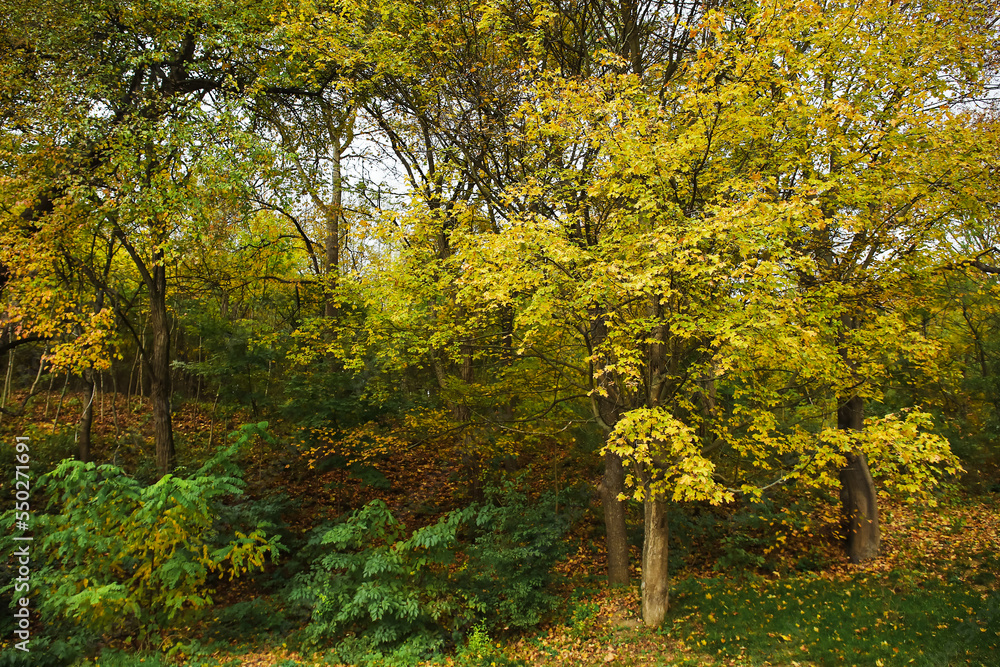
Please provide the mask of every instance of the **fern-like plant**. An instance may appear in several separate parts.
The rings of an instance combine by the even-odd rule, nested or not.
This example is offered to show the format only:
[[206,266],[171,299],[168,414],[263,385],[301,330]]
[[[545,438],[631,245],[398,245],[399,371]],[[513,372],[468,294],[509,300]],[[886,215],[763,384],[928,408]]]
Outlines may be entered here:
[[265,559],[277,557],[278,539],[267,536],[263,525],[245,534],[239,531],[227,543],[218,541],[213,525],[224,497],[241,495],[243,482],[232,459],[244,445],[263,431],[267,423],[242,427],[234,443],[188,477],[167,475],[147,487],[116,466],[65,460],[41,481],[50,498],[49,513],[37,517],[37,538],[48,561],[38,574],[43,614],[59,616],[101,634],[128,627],[145,641],[157,630],[182,621],[188,613],[211,604],[213,591],[207,582],[212,574],[234,578],[264,566]]
[[[309,546],[320,553],[308,573],[297,576],[288,597],[312,610],[308,633],[314,643],[335,642],[341,660],[356,664],[409,664],[428,657],[449,643],[458,644],[473,624],[500,632],[537,625],[558,599],[547,590],[554,561],[562,552],[561,538],[567,522],[553,513],[554,499],[531,504],[524,493],[511,486],[491,494],[490,501],[450,513],[432,525],[416,530],[409,537],[383,501],[377,499],[354,513],[345,522],[317,531]],[[459,539],[463,532],[474,535],[463,542]]]

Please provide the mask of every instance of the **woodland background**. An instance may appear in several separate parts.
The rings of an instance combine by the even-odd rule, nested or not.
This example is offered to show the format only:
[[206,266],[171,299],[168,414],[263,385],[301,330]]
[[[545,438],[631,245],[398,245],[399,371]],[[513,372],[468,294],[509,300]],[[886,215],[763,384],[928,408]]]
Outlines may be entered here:
[[[77,3],[0,1],[0,332],[4,510],[14,507],[15,435],[31,438],[33,664],[544,664],[990,664],[999,640],[996,518],[1000,421],[998,14],[992,2],[635,1],[545,0],[540,2],[87,0]],[[30,664],[13,649],[4,615],[4,664]],[[15,512],[7,511],[2,545],[12,554]],[[13,594],[13,559],[0,570],[0,590]]]

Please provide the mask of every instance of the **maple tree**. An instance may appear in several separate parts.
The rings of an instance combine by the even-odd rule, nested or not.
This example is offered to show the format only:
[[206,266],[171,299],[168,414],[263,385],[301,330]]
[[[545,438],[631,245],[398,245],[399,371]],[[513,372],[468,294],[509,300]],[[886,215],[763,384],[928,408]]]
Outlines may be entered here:
[[[463,9],[456,15],[450,7],[388,2],[375,7],[361,6],[302,8],[290,14],[283,27],[308,62],[314,63],[313,79],[330,81],[331,97],[338,96],[353,115],[352,131],[363,132],[406,178],[414,209],[427,215],[411,215],[402,221],[386,216],[370,234],[379,243],[404,253],[397,265],[370,276],[364,269],[358,272],[365,280],[364,293],[338,297],[365,303],[366,351],[393,342],[379,354],[384,369],[425,363],[430,368],[465,443],[461,448],[471,483],[477,486],[476,458],[467,427],[472,417],[468,395],[472,390],[475,361],[483,358],[472,342],[478,328],[454,297],[451,231],[460,223],[461,212],[477,194],[472,170],[457,158],[449,136],[467,131],[471,124],[451,113],[459,83],[458,68],[448,62],[457,54],[463,64],[478,62],[486,42],[462,32],[473,27]],[[338,244],[327,243],[328,265],[333,266]],[[340,189],[333,187],[331,205],[341,210]],[[355,337],[345,332],[333,346],[341,346]],[[357,351],[345,350],[342,355],[357,361]],[[495,139],[494,128],[485,135],[480,127],[477,135]],[[339,183],[340,162],[331,162]],[[336,138],[323,146],[340,145]],[[326,123],[328,136],[334,124]],[[368,34],[358,33],[362,25]],[[328,238],[334,229],[328,224]]]
[[[825,357],[827,375],[811,371],[828,396],[838,397],[841,427],[861,428],[863,396],[877,396],[879,380],[862,358],[877,358],[888,352],[856,349],[851,341],[870,340],[852,326],[881,332],[901,324],[891,315],[862,325],[863,316],[837,310],[875,295],[854,265],[879,258],[876,283],[882,294],[895,293],[912,252],[888,259],[879,256],[888,239],[924,249],[930,237],[910,238],[907,225],[938,235],[942,228],[904,218],[894,230],[870,233],[854,210],[865,195],[840,183],[861,176],[869,194],[913,156],[901,145],[939,109],[926,104],[944,89],[916,83],[934,74],[965,99],[984,78],[975,70],[962,82],[953,76],[969,52],[984,56],[989,37],[988,15],[973,7],[966,16],[980,27],[967,35],[955,36],[955,8],[944,5],[911,11],[942,11],[943,21],[904,40],[911,14],[876,5],[855,16],[853,8],[808,4],[787,13],[801,16],[761,27],[783,10],[721,8],[699,25],[699,8],[626,5],[616,13],[600,3],[584,3],[578,10],[545,6],[528,15],[496,6],[427,23],[428,10],[390,3],[374,14],[361,7],[323,16],[324,31],[311,37],[310,47],[352,74],[351,86],[370,95],[365,111],[383,134],[410,181],[415,202],[405,219],[389,218],[398,227],[382,239],[403,258],[393,270],[407,273],[375,289],[375,301],[383,305],[412,290],[394,310],[412,315],[408,325],[393,315],[388,328],[405,329],[436,343],[426,350],[441,390],[450,394],[455,420],[467,422],[475,367],[487,359],[469,326],[481,311],[499,314],[504,344],[526,338],[516,328],[531,320],[519,298],[494,300],[484,311],[476,289],[495,297],[495,287],[456,280],[477,244],[507,235],[512,221],[535,214],[548,218],[586,247],[609,243],[605,226],[617,207],[675,206],[688,221],[735,199],[743,208],[768,197],[804,217],[821,210],[831,220],[806,235],[801,221],[774,228],[783,289],[814,290],[810,306],[827,309],[813,325],[826,344],[839,340],[839,358]],[[587,342],[595,417],[611,432],[625,412],[650,404],[650,398],[622,395],[625,376],[643,374],[628,369],[609,340],[608,303],[591,302],[589,323],[547,321],[551,331],[567,325]],[[874,487],[862,457],[844,468],[845,513],[853,516],[852,557],[859,559],[877,549]],[[625,475],[617,451],[606,450],[605,501],[611,555],[612,581],[627,580],[623,515],[617,499]],[[606,134],[608,123],[619,130],[647,123],[665,129],[656,148],[685,141],[660,157],[618,146],[619,171],[599,173],[619,136]],[[701,349],[713,337],[710,331],[670,350],[650,343],[645,362],[653,375],[713,359]],[[665,163],[674,170],[664,188],[667,204],[652,203],[644,176]],[[874,225],[907,197],[921,199],[913,187],[867,205]],[[930,59],[924,45],[940,39],[960,39],[954,65]],[[713,412],[716,370],[700,371],[701,397],[690,411]],[[877,170],[861,162],[845,169],[831,156],[853,148],[879,164]],[[698,298],[721,312],[728,308],[713,277]],[[636,78],[632,92],[619,90],[604,77],[631,71]],[[510,119],[503,106],[525,99],[536,115]],[[716,268],[702,267],[706,274],[734,272],[738,264],[720,254]],[[771,312],[788,308],[770,284],[767,289]],[[501,237],[497,253],[508,259],[522,251]],[[438,303],[431,325],[412,305]],[[712,232],[725,237],[764,232],[761,227]],[[542,65],[513,65],[527,49]],[[628,106],[608,110],[605,97],[628,99]],[[646,389],[654,397],[666,391],[662,377]],[[761,52],[738,53],[758,39]],[[453,57],[463,66],[459,76],[451,75]],[[367,39],[357,33],[359,23],[376,36]],[[862,58],[835,58],[849,51],[867,54]],[[496,142],[504,134],[522,137],[515,142]],[[864,528],[868,546],[854,546]],[[495,34],[491,49],[481,46],[489,34]],[[841,361],[858,371],[843,375]],[[837,254],[849,234],[849,252]],[[555,78],[545,79],[550,57]],[[680,129],[685,122],[697,124],[686,134]],[[654,325],[643,335],[662,336]],[[809,195],[822,204],[809,210]],[[527,326],[539,338],[539,324]],[[961,118],[950,125],[961,133]],[[371,75],[359,84],[356,73]]]
[[[167,489],[175,463],[173,395],[201,401],[203,379],[215,385],[207,448],[212,449],[220,397],[232,414],[280,414],[289,442],[255,455],[254,466],[296,471],[305,488],[337,509],[397,480],[375,467],[391,461],[430,486],[439,472],[418,459],[452,458],[442,509],[490,495],[489,482],[524,464],[537,483],[563,483],[557,467],[582,452],[581,477],[599,475],[609,582],[629,582],[628,500],[643,507],[642,617],[650,627],[663,624],[669,603],[668,519],[695,506],[739,504],[746,509],[788,498],[840,494],[848,558],[856,564],[877,556],[881,546],[879,506],[894,495],[932,505],[935,489],[962,469],[943,434],[984,443],[996,418],[997,134],[998,17],[990,3],[779,0],[775,3],[549,1],[523,5],[427,1],[215,3],[169,0],[150,4],[89,0],[81,6],[0,4],[10,19],[0,19],[0,280],[6,351],[44,342],[44,364],[84,379],[78,458],[88,460],[98,376],[125,366],[117,355],[134,348],[150,387],[157,471]],[[366,533],[333,561],[365,568],[404,542]],[[369,513],[410,522],[431,509],[375,505]],[[369,609],[330,625],[380,633]],[[456,522],[442,546],[442,569],[460,538]],[[346,501],[329,469],[358,484]],[[197,375],[192,392],[173,378]],[[428,592],[410,581],[407,600]],[[324,605],[325,574],[314,585]]]
[[[514,112],[531,95],[523,84],[534,68],[579,78],[607,65],[594,55],[608,45],[630,57],[631,67],[641,68],[643,62],[666,58],[671,64],[687,54],[688,33],[680,24],[700,11],[695,4],[680,3],[673,14],[657,3],[630,3],[623,7],[594,1],[571,7],[556,3],[523,10],[501,4],[463,7],[385,3],[375,13],[354,5],[297,22],[295,32],[306,37],[304,49],[347,73],[345,85],[365,100],[360,111],[383,141],[409,186],[410,206],[403,217],[390,215],[378,241],[399,254],[392,267],[373,280],[369,325],[376,329],[407,332],[397,344],[409,354],[426,360],[465,440],[462,455],[472,475],[482,454],[469,439],[473,420],[503,432],[550,410],[582,392],[579,383],[570,381],[544,345],[533,345],[531,364],[514,364],[517,314],[508,304],[483,309],[481,301],[461,295],[462,247],[479,235],[504,234],[505,220],[517,214],[523,202],[512,202],[503,194],[509,185],[525,179],[525,147],[506,138],[524,133],[524,124]],[[618,455],[609,451],[606,458],[605,507],[611,581],[624,582],[628,580],[627,545],[623,506],[618,498],[624,479]],[[541,387],[540,367],[554,379],[548,407],[519,390],[527,382]],[[365,26],[371,37],[357,35],[357,22]],[[315,32],[303,31],[301,25],[322,27]],[[503,378],[503,382],[483,382],[489,376]],[[381,342],[393,336],[375,335]],[[515,416],[514,403],[522,407]]]
[[[920,7],[943,17],[915,30],[908,10],[872,3],[862,8],[796,3],[786,8],[750,8],[746,13],[710,12],[699,28],[713,35],[697,57],[662,87],[656,66],[641,77],[609,75],[580,82],[555,79],[539,82],[535,100],[524,112],[534,121],[524,140],[532,145],[601,147],[593,172],[538,156],[539,178],[529,178],[513,195],[537,203],[482,249],[470,248],[473,281],[496,303],[522,301],[517,316],[528,327],[551,326],[556,318],[569,318],[589,347],[596,412],[613,430],[607,448],[623,457],[637,498],[645,502],[643,617],[658,626],[666,609],[666,500],[726,501],[736,493],[760,493],[751,483],[737,489],[721,483],[710,456],[723,447],[736,451],[749,467],[781,470],[780,458],[792,455],[801,463],[781,473],[784,479],[802,475],[818,460],[840,465],[850,556],[857,561],[877,552],[877,498],[861,442],[897,449],[917,479],[949,456],[945,443],[923,437],[893,438],[897,421],[871,422],[863,432],[862,400],[878,395],[886,355],[917,360],[934,354],[932,344],[906,328],[900,309],[913,273],[930,268],[935,243],[946,236],[950,217],[978,194],[962,187],[983,169],[971,159],[982,141],[962,115],[937,102],[951,95],[972,96],[984,83],[977,72],[956,80],[966,56],[943,63],[936,48],[945,41],[984,54],[991,47],[990,15],[984,8]],[[787,431],[774,417],[777,398],[760,379],[766,370],[831,397],[840,427],[857,435],[807,431],[805,421]],[[735,399],[753,377],[758,401],[749,411]],[[729,381],[734,403],[721,407],[719,388]],[[921,423],[916,417],[902,421],[905,434]]]

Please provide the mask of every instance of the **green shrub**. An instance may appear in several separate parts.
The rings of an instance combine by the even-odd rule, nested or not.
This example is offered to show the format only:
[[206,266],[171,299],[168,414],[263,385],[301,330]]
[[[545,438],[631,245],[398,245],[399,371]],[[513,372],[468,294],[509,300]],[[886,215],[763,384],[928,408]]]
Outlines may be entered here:
[[268,554],[273,559],[277,553],[277,538],[267,538],[261,525],[248,533],[236,532],[232,539],[221,541],[214,525],[225,497],[241,495],[243,483],[232,457],[267,424],[242,427],[236,442],[187,478],[168,475],[146,487],[117,467],[66,460],[39,482],[50,499],[50,513],[37,516],[38,553],[46,554],[48,561],[36,574],[40,592],[37,604],[45,618],[64,619],[98,634],[124,630],[146,641],[160,628],[169,627],[212,602],[208,578],[212,575],[237,577],[255,568],[262,568]]
[[299,576],[289,597],[313,609],[309,633],[316,643],[331,638],[340,639],[338,651],[343,659],[359,663],[361,657],[398,652],[415,653],[418,659],[441,648],[440,629],[456,610],[447,587],[446,566],[454,560],[454,548],[459,524],[471,516],[470,510],[449,515],[436,524],[420,529],[404,540],[403,527],[393,516],[383,501],[375,500],[356,512],[345,522],[317,533],[312,543],[330,549],[314,563],[312,572]]
[[[251,499],[236,499],[218,507],[214,525],[217,541],[227,543],[237,539],[238,534],[249,534],[258,529],[263,529],[273,536],[276,550],[287,555],[301,538],[296,536],[283,517],[294,512],[301,502],[279,492],[261,498]],[[289,559],[283,557],[281,565],[264,575],[259,576],[256,583],[262,587],[286,585],[288,578]]]
[[[45,634],[41,634],[36,631],[32,634],[28,652],[21,651],[11,646],[0,651],[0,667],[64,667],[76,663],[83,654],[80,637],[70,637],[71,628],[60,628],[63,638],[55,638],[55,633],[49,632]],[[13,633],[6,633],[6,638],[13,638]]]
[[521,661],[512,659],[505,654],[500,646],[492,641],[484,625],[480,624],[473,627],[467,638],[466,645],[457,651],[455,664],[459,667],[518,667],[525,664]]
[[524,492],[511,485],[505,488],[488,490],[488,503],[478,507],[475,518],[476,526],[481,533],[465,550],[466,562],[457,579],[468,605],[491,632],[530,628],[538,624],[544,615],[558,604],[558,598],[550,592],[553,564],[565,553],[562,538],[568,525],[567,515],[555,513],[556,499],[554,494],[545,495],[536,503],[531,503]]
[[[77,451],[75,439],[76,431],[75,427],[60,425],[53,427],[49,422],[43,425],[28,424],[24,430],[16,435],[26,436],[30,445],[30,466],[33,480],[40,476],[39,472],[53,469],[58,463],[67,458],[73,458]],[[13,436],[5,436],[0,447],[0,470],[13,471],[17,463],[15,448],[6,444],[13,441]],[[7,508],[11,506],[14,498],[13,472],[0,481],[0,507]]]
[[210,624],[213,639],[231,642],[250,641],[254,642],[268,639],[268,635],[283,635],[291,631],[302,619],[290,614],[271,599],[265,597],[234,603],[215,612]]
[[[477,620],[484,631],[531,627],[556,605],[557,598],[547,591],[554,562],[562,553],[560,541],[566,522],[550,511],[555,502],[530,504],[524,494],[512,488],[491,494],[489,502],[450,513],[436,523],[413,532],[409,537],[383,501],[377,500],[354,512],[346,522],[316,532],[310,547],[325,551],[315,559],[311,571],[296,577],[289,597],[312,610],[308,634],[313,643],[335,642],[340,659],[351,663],[408,664],[429,657],[451,643],[457,643]],[[460,538],[463,531],[475,534],[462,545]]]

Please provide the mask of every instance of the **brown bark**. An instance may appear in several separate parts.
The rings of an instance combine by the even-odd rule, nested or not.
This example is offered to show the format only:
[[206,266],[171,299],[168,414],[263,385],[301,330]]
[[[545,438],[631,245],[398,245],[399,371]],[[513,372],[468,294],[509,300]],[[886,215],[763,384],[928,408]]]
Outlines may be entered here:
[[[609,451],[604,454],[605,467],[601,486],[602,502],[604,512],[609,584],[629,584],[629,549],[624,502],[618,499],[624,492],[624,473],[622,457]],[[592,395],[592,409],[600,426],[608,433],[613,430],[620,417],[619,396],[616,385],[601,373],[599,382],[604,392]],[[595,308],[591,315],[590,344],[592,350],[607,338],[607,328],[602,310]],[[594,379],[599,366],[596,362],[591,372]]]
[[621,55],[629,60],[633,73],[642,76],[643,70],[641,39],[639,20],[639,8],[636,0],[627,0],[621,4],[622,38]]
[[[654,495],[651,487],[659,469],[665,464],[661,461],[655,461],[651,471],[642,464],[636,464],[636,470],[645,487],[644,512],[644,534],[642,564],[642,619],[648,627],[658,627],[664,620],[669,604],[668,543],[668,531],[666,503]],[[666,379],[677,375],[677,355],[667,355],[668,328],[661,324],[653,328],[648,354],[647,406],[653,409],[661,405],[660,397]],[[662,318],[663,308],[658,295],[654,295],[647,304],[647,312],[652,321]],[[705,406],[706,423],[710,407]]]
[[175,449],[172,430],[171,402],[170,353],[170,326],[165,297],[166,279],[165,268],[161,263],[152,268],[153,288],[150,289],[150,325],[152,332],[152,346],[151,353],[142,357],[150,380],[150,394],[153,408],[154,434],[157,470],[160,477],[173,471],[175,464]]
[[667,508],[666,503],[660,500],[646,499],[644,503],[644,540],[642,562],[642,617],[645,624],[650,627],[658,627],[663,623],[669,604],[668,537]]
[[604,456],[605,468],[602,483],[602,501],[605,522],[608,574],[608,581],[612,584],[629,584],[629,547],[626,527],[624,502],[619,499],[619,494],[624,491],[624,471],[621,456],[608,451]]
[[[863,454],[849,454],[846,464],[840,471],[842,511],[845,525],[847,554],[853,563],[860,563],[875,557],[879,551],[880,534],[876,488]],[[838,409],[838,429],[862,430],[863,426],[863,401],[859,396],[854,396]]]
[[332,165],[332,201],[326,209],[326,230],[324,266],[324,272],[328,281],[328,289],[332,292],[326,297],[325,310],[325,317],[335,317],[337,309],[332,291],[336,289],[340,267],[340,223],[343,207],[343,192],[341,166],[342,158],[342,148],[339,134],[331,135]]
[[81,462],[86,463],[90,460],[92,426],[93,422],[93,409],[97,388],[92,371],[88,371],[85,378],[89,390],[87,393],[87,403],[82,414],[78,434],[78,458]]

